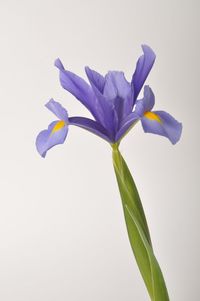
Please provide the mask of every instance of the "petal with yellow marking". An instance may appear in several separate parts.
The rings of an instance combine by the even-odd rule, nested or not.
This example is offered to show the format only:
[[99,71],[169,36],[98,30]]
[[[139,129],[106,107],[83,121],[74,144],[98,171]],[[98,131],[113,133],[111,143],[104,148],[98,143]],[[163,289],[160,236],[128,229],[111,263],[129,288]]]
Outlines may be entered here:
[[54,121],[49,125],[47,130],[45,130],[41,131],[37,137],[36,142],[36,146],[38,151],[42,157],[45,157],[48,150],[52,148],[53,146],[64,143],[65,140],[68,132],[68,126],[64,121],[60,120],[61,121]]
[[144,132],[149,133],[155,134],[163,136],[167,138],[171,141],[172,145],[178,142],[180,138],[182,130],[182,124],[179,122],[168,113],[163,111],[155,111],[153,112],[147,112],[141,119],[142,124],[144,131]]
[[51,134],[52,134],[60,130],[66,125],[65,121],[61,120],[57,122],[53,128],[51,132]]
[[145,117],[150,120],[158,121],[158,122],[162,123],[161,119],[160,118],[156,113],[149,111],[150,112],[146,112],[144,113],[144,117]]

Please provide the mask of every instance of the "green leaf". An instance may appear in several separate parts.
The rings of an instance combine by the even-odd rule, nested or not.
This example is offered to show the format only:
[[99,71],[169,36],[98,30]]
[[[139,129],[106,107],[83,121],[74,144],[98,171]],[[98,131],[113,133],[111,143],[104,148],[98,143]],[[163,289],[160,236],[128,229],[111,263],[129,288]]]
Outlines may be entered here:
[[147,223],[142,205],[136,186],[129,170],[126,163],[120,153],[117,146],[113,146],[113,162],[122,202],[126,224],[128,232],[129,240],[139,268],[152,301],[169,301],[169,299],[163,276],[160,268],[153,251],[151,240]]

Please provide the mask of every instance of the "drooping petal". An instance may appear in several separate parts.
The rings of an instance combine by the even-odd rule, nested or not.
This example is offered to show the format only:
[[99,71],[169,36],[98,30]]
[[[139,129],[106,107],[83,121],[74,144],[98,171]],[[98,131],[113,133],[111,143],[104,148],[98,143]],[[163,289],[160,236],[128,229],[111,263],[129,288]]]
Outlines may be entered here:
[[87,109],[91,112],[95,119],[99,120],[99,111],[100,111],[98,102],[92,89],[85,80],[73,73],[67,70],[65,70],[63,65],[59,59],[58,58],[55,62],[55,66],[60,70],[60,80],[62,87],[75,96]]
[[91,69],[87,66],[86,65],[85,70],[86,74],[90,82],[92,82],[99,91],[103,94],[104,87],[105,83],[105,79],[104,76],[103,76],[94,70]]
[[55,121],[50,124],[47,130],[44,130],[39,133],[36,139],[36,147],[39,153],[42,157],[45,157],[48,150],[52,148],[53,146],[64,143],[65,140],[68,132],[68,127],[66,123],[62,120],[58,120],[60,121]]
[[113,102],[115,107],[116,113],[117,111],[119,121],[120,121],[129,114],[132,110],[133,99],[133,95],[130,83],[127,81],[125,77],[123,72],[115,71],[111,71],[106,74],[106,81],[104,89],[104,95],[108,100]]
[[88,118],[82,117],[70,117],[69,119],[69,123],[70,125],[74,125],[82,128],[87,130],[111,143],[113,140],[110,136],[109,138],[109,134],[103,126],[97,122]]
[[154,94],[152,90],[149,86],[145,86],[144,89],[144,95],[142,99],[136,101],[135,111],[141,118],[145,112],[151,111],[154,106],[155,102],[155,98]]
[[123,122],[122,125],[118,131],[115,137],[115,141],[117,141],[121,140],[121,139],[134,125],[140,118],[135,112],[131,112]]
[[141,120],[144,131],[144,132],[151,133],[167,137],[171,142],[173,144],[177,143],[179,140],[181,135],[182,129],[182,124],[180,123],[176,120],[169,114],[163,111],[156,111],[154,112],[146,112],[144,116]]
[[156,57],[154,52],[153,51],[150,47],[146,45],[142,45],[142,49],[144,53],[138,60],[137,62],[136,69],[133,75],[132,80],[132,84],[134,88],[134,99],[136,100],[145,81],[154,63]]
[[61,104],[57,102],[52,99],[45,105],[51,112],[53,112],[60,120],[64,120],[67,124],[68,120],[68,114],[66,110]]

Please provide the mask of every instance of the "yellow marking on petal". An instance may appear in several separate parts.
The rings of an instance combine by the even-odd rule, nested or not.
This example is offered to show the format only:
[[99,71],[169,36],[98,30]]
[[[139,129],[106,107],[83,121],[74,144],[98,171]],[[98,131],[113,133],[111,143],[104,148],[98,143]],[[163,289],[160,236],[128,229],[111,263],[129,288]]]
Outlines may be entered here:
[[64,127],[65,125],[65,121],[61,120],[57,122],[53,128],[51,132],[51,134],[52,134],[58,131]]
[[157,121],[161,123],[162,122],[160,118],[156,113],[149,111],[147,112],[145,112],[144,115],[145,117],[151,120],[153,120]]

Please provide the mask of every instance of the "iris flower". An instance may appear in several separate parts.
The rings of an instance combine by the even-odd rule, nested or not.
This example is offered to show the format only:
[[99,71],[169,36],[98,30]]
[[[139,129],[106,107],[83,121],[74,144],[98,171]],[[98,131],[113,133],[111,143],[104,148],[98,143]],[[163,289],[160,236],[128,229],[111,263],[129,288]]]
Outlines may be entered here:
[[[45,105],[58,118],[50,124],[48,128],[39,133],[36,140],[36,146],[39,153],[44,158],[48,150],[56,145],[64,143],[68,133],[68,129],[71,124],[85,129],[102,138],[112,145],[112,152],[113,164],[121,198],[130,243],[137,263],[150,297],[152,301],[169,301],[169,298],[163,275],[153,250],[151,238],[141,200],[133,178],[124,159],[121,154],[119,149],[119,145],[122,139],[138,121],[141,121],[144,132],[151,133],[163,136],[169,139],[172,144],[175,144],[180,138],[182,130],[182,125],[169,114],[163,111],[153,111],[155,100],[154,93],[148,85],[144,86],[145,81],[155,61],[155,54],[149,46],[142,45],[143,54],[138,60],[130,83],[125,77],[123,72],[119,71],[110,71],[104,76],[93,70],[88,67],[85,68],[89,83],[75,74],[65,69],[59,58],[55,61],[55,65],[59,70],[61,86],[73,95],[88,109],[93,118],[80,117],[68,117],[67,111],[59,103],[52,99]],[[144,85],[143,97],[139,99],[139,95]]]
[[44,157],[49,149],[58,144],[62,144],[66,139],[69,125],[74,125],[85,129],[95,134],[104,139],[111,144],[119,144],[121,140],[137,121],[141,121],[144,132],[156,134],[167,137],[174,145],[180,138],[182,129],[182,125],[169,114],[163,111],[152,111],[155,101],[153,92],[149,86],[145,86],[142,100],[137,98],[151,69],[155,60],[155,55],[153,51],[149,46],[142,45],[143,55],[138,59],[135,70],[130,83],[125,77],[123,72],[119,71],[110,71],[104,76],[93,70],[88,67],[84,68],[89,81],[89,84],[83,79],[70,71],[66,70],[59,58],[55,62],[55,66],[59,69],[60,77],[60,82],[63,88],[76,97],[90,112],[93,118],[79,117],[68,117],[67,111],[57,102],[52,99],[45,106],[55,114],[58,120],[51,123],[47,130],[40,132],[36,140],[36,147],[41,156]]

